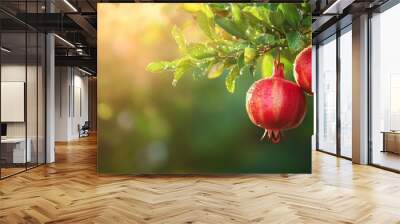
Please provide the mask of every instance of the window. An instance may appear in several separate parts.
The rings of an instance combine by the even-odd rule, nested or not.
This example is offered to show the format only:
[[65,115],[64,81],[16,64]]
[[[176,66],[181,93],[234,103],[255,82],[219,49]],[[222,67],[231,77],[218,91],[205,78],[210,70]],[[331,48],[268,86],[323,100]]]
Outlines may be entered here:
[[318,130],[318,135],[317,144],[319,150],[331,153],[347,158],[352,158],[352,28],[350,24],[339,32],[340,36],[335,35],[320,43],[317,51],[317,68],[318,72],[317,89],[317,102],[318,116],[317,120]]
[[336,78],[337,74],[336,69],[336,36],[333,36],[323,43],[319,45],[317,54],[318,54],[317,62],[318,64],[318,71],[317,94],[318,100],[317,104],[318,110],[318,143],[317,147],[320,150],[332,153],[336,153],[336,104]]
[[400,91],[400,64],[398,58],[398,52],[400,52],[400,46],[398,41],[400,38],[400,33],[396,28],[400,19],[400,5],[397,5],[379,14],[375,14],[371,19],[371,72],[370,85],[371,89],[370,106],[370,119],[371,123],[370,128],[370,136],[372,143],[370,156],[373,164],[397,170],[400,170],[400,105],[399,101]]
[[340,103],[340,154],[345,157],[352,158],[352,35],[351,26],[347,26],[341,33],[339,45],[340,45],[340,82],[340,89],[339,93],[340,99],[339,101]]

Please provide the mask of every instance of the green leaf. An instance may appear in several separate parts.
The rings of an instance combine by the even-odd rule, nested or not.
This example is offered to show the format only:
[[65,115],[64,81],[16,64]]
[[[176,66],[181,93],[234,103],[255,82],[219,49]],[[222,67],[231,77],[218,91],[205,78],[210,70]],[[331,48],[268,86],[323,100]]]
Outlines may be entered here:
[[246,32],[245,33],[248,41],[249,40],[250,40],[254,42],[254,41],[257,37],[261,35],[259,31],[256,31],[258,30],[250,26],[247,26]]
[[284,56],[281,56],[280,60],[284,65],[285,77],[286,79],[294,81],[293,72],[293,61],[290,60]]
[[181,53],[185,53],[186,51],[186,41],[180,28],[176,26],[174,26],[171,32],[172,35],[176,42]]
[[279,5],[280,4],[264,4],[263,2],[263,6],[271,10],[274,10],[275,11]]
[[209,3],[209,5],[208,3],[209,7],[218,11],[225,11],[229,10],[229,5],[226,3]]
[[240,42],[236,41],[220,40],[216,40],[218,41],[214,41],[213,43],[216,49],[224,54],[231,54],[240,51],[244,50],[244,48],[248,46],[248,43]]
[[165,61],[161,61],[159,62],[153,62],[148,64],[146,68],[146,70],[153,73],[157,73],[169,70],[171,70],[175,69],[175,64],[173,62]]
[[219,63],[212,65],[211,69],[209,70],[208,77],[209,79],[213,79],[217,78],[221,76],[225,68],[225,67],[224,63],[220,62],[222,63]]
[[286,35],[288,43],[288,47],[293,50],[296,51],[298,51],[302,49],[304,45],[304,43],[301,34],[298,32],[288,32],[290,33],[286,33]]
[[196,62],[195,67],[193,71],[193,77],[195,80],[205,76],[207,75],[209,70],[211,69],[212,61],[207,61],[209,62],[197,63]]
[[265,33],[267,34],[263,34],[255,39],[255,43],[258,45],[272,45],[276,43],[277,42],[275,36],[271,34]]
[[273,73],[273,67],[274,59],[272,55],[271,54],[267,54],[262,57],[262,69],[261,67],[262,73],[262,77],[267,78],[271,77]]
[[223,29],[228,33],[232,35],[243,39],[247,39],[247,37],[245,33],[238,27],[237,28],[236,24],[229,20],[225,18],[221,17],[216,17],[215,20],[216,23]]
[[196,14],[196,19],[199,27],[203,32],[205,35],[211,39],[215,39],[216,35],[215,30],[214,20],[212,17],[208,17],[203,11],[201,11]]
[[255,49],[253,48],[247,47],[246,49],[245,47],[244,54],[244,61],[246,64],[250,64],[254,59],[257,53]]
[[213,57],[216,55],[216,51],[214,49],[203,44],[197,43],[193,43],[188,45],[187,50],[190,56],[196,59],[202,59],[206,58]]
[[238,63],[237,58],[231,57],[229,57],[224,60],[225,68],[231,67],[231,66],[236,64]]
[[[234,92],[236,79],[242,75],[248,75],[260,77],[270,77],[273,72],[273,63],[277,53],[277,48],[270,49],[269,47],[275,47],[288,44],[288,48],[280,48],[280,60],[285,66],[285,74],[287,79],[293,78],[293,60],[297,53],[311,42],[311,12],[309,3],[297,4],[243,3],[211,3],[207,4],[193,3],[184,3],[181,8],[194,15],[198,28],[208,39],[204,42],[192,43],[186,40],[180,28],[176,26],[172,28],[171,33],[184,57],[173,61],[161,61],[148,64],[147,71],[154,72],[172,71],[174,75],[173,86],[185,75],[192,75],[194,79],[206,77],[213,79],[223,76],[226,87],[230,93]],[[258,52],[263,50],[267,53],[260,57]]]
[[242,55],[241,53],[237,60],[237,66],[239,67],[240,71],[240,76],[246,76],[251,75],[251,70],[252,64],[245,64],[244,56],[245,54],[243,51]]
[[282,12],[283,11],[278,10],[276,11],[274,11],[270,12],[270,13],[268,18],[270,23],[274,26],[280,29],[281,30],[282,25],[284,21],[284,16]]
[[237,63],[239,67],[240,68],[244,67],[246,64],[245,63],[244,56],[244,52],[240,54],[237,60]]
[[306,2],[301,3],[301,7],[303,12],[303,14],[310,14],[311,12],[311,4],[309,2],[305,1]]
[[282,3],[279,5],[279,9],[282,13],[284,17],[292,27],[297,28],[298,25],[301,20],[301,16],[299,13],[295,4],[286,3]]
[[312,23],[312,17],[311,16],[308,16],[304,17],[303,21],[302,21],[304,26],[309,27],[311,27]]
[[242,19],[241,13],[240,9],[238,5],[234,3],[232,3],[230,5],[231,7],[231,11],[233,20],[237,25],[241,23]]
[[209,5],[207,4],[201,4],[202,8],[201,9],[207,17],[207,18],[212,19],[214,18],[214,14]]
[[192,72],[194,68],[194,64],[192,63],[190,59],[185,58],[181,60],[180,60],[177,65],[176,68],[174,75],[174,80],[173,78],[172,86],[174,86],[175,87],[178,81],[185,75]]
[[254,69],[253,76],[258,77],[263,77],[262,70],[262,59],[264,58],[260,57],[255,61],[255,64]]
[[263,21],[267,21],[266,20],[268,16],[268,12],[266,8],[262,7],[250,6],[245,6],[247,7],[243,8],[243,12],[246,12],[250,14],[259,20]]
[[226,87],[229,93],[233,93],[235,90],[235,86],[236,80],[240,73],[239,68],[237,65],[234,65],[229,72],[228,76],[226,77],[225,82]]
[[249,26],[253,27],[253,28],[258,30],[263,31],[265,27],[265,24],[264,24],[257,18],[251,14],[250,13],[246,13],[245,16],[247,22]]
[[251,74],[251,69],[250,65],[246,65],[242,67],[241,66],[240,72],[240,76],[250,76]]

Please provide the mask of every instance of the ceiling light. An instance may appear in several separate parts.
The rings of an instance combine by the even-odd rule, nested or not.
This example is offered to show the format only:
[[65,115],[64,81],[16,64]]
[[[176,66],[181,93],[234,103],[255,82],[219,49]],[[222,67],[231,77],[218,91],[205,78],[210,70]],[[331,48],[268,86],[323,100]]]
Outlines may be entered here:
[[79,48],[77,48],[76,51],[78,55],[84,55],[84,53],[83,49]]
[[12,51],[4,47],[1,47],[1,51],[8,53],[9,53],[11,52]]
[[68,0],[64,0],[64,3],[68,5],[74,12],[78,12],[78,11]]
[[53,35],[58,38],[58,39],[62,41],[66,44],[73,48],[75,48],[75,45],[65,39],[60,36],[56,34]]
[[325,10],[324,11],[322,14],[328,14],[332,13],[332,10],[337,8],[338,4],[339,4],[340,0],[337,0],[332,4]]
[[324,11],[322,14],[342,14],[344,9],[346,8],[354,2],[356,0],[337,0],[326,9]]
[[78,70],[88,75],[92,76],[93,74],[85,70],[78,67]]

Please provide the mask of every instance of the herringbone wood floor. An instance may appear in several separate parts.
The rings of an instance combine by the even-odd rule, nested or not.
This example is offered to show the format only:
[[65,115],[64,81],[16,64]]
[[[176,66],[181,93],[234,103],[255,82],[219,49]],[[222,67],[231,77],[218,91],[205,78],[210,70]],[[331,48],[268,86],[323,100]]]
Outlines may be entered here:
[[96,174],[96,139],[92,137],[80,141],[57,145],[57,163],[40,167],[10,178],[0,181],[0,223],[152,223],[275,223],[400,223],[400,175],[368,166],[351,165],[351,162],[318,152],[313,153],[313,175],[245,175],[217,177],[213,176],[160,177],[108,176],[100,176]]

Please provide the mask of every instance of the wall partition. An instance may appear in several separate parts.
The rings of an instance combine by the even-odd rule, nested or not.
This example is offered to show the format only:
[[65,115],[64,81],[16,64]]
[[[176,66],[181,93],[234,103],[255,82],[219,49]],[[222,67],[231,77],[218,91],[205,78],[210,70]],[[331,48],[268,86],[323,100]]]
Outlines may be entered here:
[[[0,80],[1,104],[0,108],[1,128],[0,161],[0,179],[5,178],[45,163],[45,68],[45,35],[41,32],[15,18],[12,14],[2,10],[0,13],[3,22],[7,18],[8,23],[1,22],[0,26],[0,35],[1,55],[0,59],[1,71]],[[28,2],[24,1],[19,1],[18,6],[21,11],[34,13],[39,11],[39,1]],[[11,20],[12,26],[9,25]]]
[[0,146],[1,154],[1,178],[26,170],[26,164],[31,162],[31,142],[27,143],[26,108],[25,104],[27,67],[26,62],[26,32],[15,32],[13,33],[2,33],[1,38],[2,53],[1,60],[1,87],[0,85],[1,93],[1,142]]

